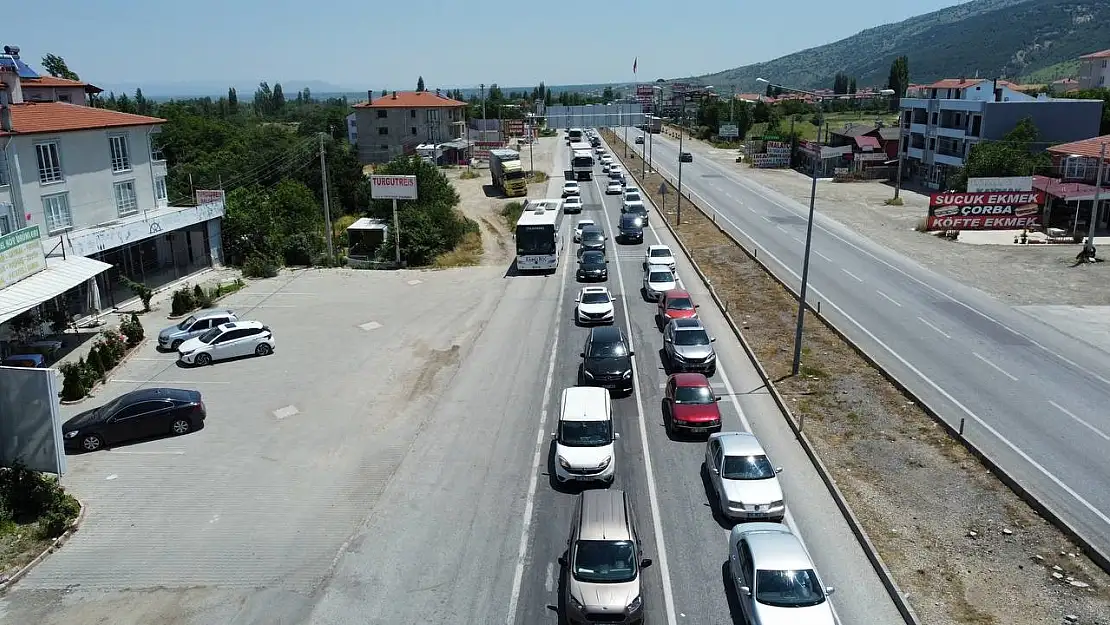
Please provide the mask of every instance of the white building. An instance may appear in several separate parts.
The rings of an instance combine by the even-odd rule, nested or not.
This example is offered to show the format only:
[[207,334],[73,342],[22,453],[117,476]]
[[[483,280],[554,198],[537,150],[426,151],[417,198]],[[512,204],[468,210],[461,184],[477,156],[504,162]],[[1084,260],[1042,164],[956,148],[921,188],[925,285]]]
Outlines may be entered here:
[[[154,289],[220,262],[220,219],[223,214],[222,198],[196,207],[191,199],[176,204],[168,197],[165,161],[156,143],[162,119],[118,112],[59,101],[66,93],[54,90],[55,101],[26,99],[33,89],[69,89],[71,102],[86,91],[84,84],[43,86],[52,82],[32,76],[33,71],[11,54],[0,57],[0,234],[8,242],[0,245],[0,325],[49,301],[49,308],[61,308],[70,316],[90,312],[90,279],[95,277],[103,311],[132,297],[120,278],[126,277]],[[37,254],[27,243],[29,237],[37,240]]]
[[1078,88],[1082,90],[1105,88],[1110,85],[1110,50],[1104,50],[1079,57]]

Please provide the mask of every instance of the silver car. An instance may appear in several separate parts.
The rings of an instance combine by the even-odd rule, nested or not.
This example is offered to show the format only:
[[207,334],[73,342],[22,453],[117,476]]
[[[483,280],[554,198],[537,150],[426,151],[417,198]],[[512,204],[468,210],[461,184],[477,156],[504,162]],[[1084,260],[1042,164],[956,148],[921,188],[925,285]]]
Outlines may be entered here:
[[672,319],[663,330],[664,353],[671,372],[702,372],[708,377],[714,376],[716,369],[716,355],[712,345],[716,339],[709,336],[698,318]]
[[209,309],[195,312],[177,324],[161,330],[158,335],[158,348],[175,351],[183,342],[201,335],[210,329],[229,322],[237,321],[237,317],[234,312],[230,310]]
[[756,437],[752,433],[732,431],[712,434],[707,442],[704,462],[716,501],[712,502],[723,517],[728,519],[781,521],[785,516],[786,511],[783,494],[778,477],[782,470],[773,466]]
[[658,301],[662,295],[666,292],[677,288],[677,283],[674,275],[668,268],[660,266],[650,266],[645,271],[643,281],[643,287],[645,298],[651,301]]
[[729,546],[729,587],[735,594],[746,621],[754,625],[834,625],[835,621],[829,598],[834,588],[823,586],[808,554],[797,537],[785,525],[763,522],[738,524],[730,531]]

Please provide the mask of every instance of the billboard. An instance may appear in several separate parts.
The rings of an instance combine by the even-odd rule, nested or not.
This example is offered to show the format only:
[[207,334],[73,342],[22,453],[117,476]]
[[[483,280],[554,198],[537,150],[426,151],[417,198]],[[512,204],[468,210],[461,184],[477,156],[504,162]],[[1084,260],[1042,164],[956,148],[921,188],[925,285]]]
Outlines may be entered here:
[[211,203],[223,203],[225,200],[225,192],[222,190],[195,190],[196,204],[200,206]]
[[1041,206],[1044,201],[1044,194],[1038,191],[1024,192],[950,193],[940,193],[931,195],[926,227],[928,231],[945,230],[1012,230],[1039,227],[1041,223]]
[[371,175],[371,195],[373,199],[396,199],[413,200],[417,199],[417,183],[416,176],[408,175]]
[[546,119],[548,127],[555,129],[616,127],[625,126],[639,126],[645,122],[642,106],[637,103],[617,103],[606,105],[561,106],[548,106]]
[[505,135],[511,137],[519,137],[524,135],[524,119],[507,119],[502,121],[502,130]]
[[62,439],[62,423],[59,413],[59,402],[58,373],[56,369],[12,367],[0,367],[0,466],[11,467],[17,460],[29,469],[62,475],[66,470],[66,460]]
[[36,225],[20,229],[0,237],[0,290],[17,282],[46,268],[46,257],[41,242],[40,228]]
[[739,129],[738,125],[732,124],[722,124],[719,128],[718,136],[722,138],[739,138]]
[[967,191],[972,193],[987,192],[1029,192],[1033,190],[1033,176],[1020,176],[1018,177],[991,177],[969,178],[967,185]]
[[487,141],[475,141],[471,142],[472,148],[472,156],[477,159],[482,160],[489,160],[490,150],[495,149],[504,148],[505,144],[499,140]]

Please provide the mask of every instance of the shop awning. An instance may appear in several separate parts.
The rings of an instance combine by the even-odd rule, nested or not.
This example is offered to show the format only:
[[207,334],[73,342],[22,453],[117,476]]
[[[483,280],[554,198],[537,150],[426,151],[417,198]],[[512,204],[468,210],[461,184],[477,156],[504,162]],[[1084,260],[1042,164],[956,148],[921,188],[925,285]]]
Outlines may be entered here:
[[110,269],[112,265],[91,258],[76,256],[70,256],[66,258],[47,257],[47,268],[0,291],[0,323],[4,323],[20,314],[64,293],[69,290]]

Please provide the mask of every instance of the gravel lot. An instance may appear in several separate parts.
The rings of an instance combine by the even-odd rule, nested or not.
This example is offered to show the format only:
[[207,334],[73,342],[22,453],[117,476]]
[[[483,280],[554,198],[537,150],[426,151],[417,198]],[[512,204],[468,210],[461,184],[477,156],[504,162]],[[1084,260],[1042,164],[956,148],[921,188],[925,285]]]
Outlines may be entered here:
[[[687,211],[677,231],[722,298],[738,304],[734,315],[771,378],[804,419],[806,432],[924,624],[931,625],[993,625],[1058,623],[1068,614],[1085,624],[1110,624],[1110,578],[994,477],[981,464],[826,327],[812,319],[806,327],[803,375],[790,378],[795,299],[700,213]],[[641,188],[655,190],[659,183],[652,178]],[[668,201],[668,214],[673,224],[673,202]],[[765,172],[785,177],[786,172]]]
[[[1110,263],[1072,267],[1079,246],[1070,244],[1056,245],[984,245],[945,240],[934,235],[916,232],[913,228],[927,213],[928,196],[905,190],[900,193],[905,206],[886,206],[883,201],[893,197],[893,186],[879,182],[837,183],[822,180],[817,187],[817,211],[842,223],[864,236],[895,250],[921,264],[990,294],[1013,305],[1045,304],[1110,305],[1110,290],[1104,287],[1110,277]],[[735,151],[709,149],[711,157],[717,162],[737,169],[752,181],[767,186],[808,206],[811,186],[811,178],[792,170],[757,169],[734,163]]]

